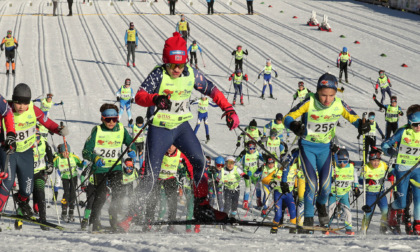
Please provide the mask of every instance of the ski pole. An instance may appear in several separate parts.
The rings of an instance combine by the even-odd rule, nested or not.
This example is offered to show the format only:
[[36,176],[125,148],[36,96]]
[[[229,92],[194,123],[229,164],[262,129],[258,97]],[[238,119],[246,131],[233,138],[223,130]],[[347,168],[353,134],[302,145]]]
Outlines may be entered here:
[[[233,62],[234,56],[232,56],[231,61],[229,65],[228,71],[230,71],[231,63]],[[229,77],[229,72],[228,75],[227,77]]]
[[61,225],[60,221],[59,212],[58,214],[57,200],[55,196],[54,188],[51,176],[50,178],[51,188],[52,190],[53,198],[55,205],[56,212],[57,218],[59,225]]
[[375,85],[373,83],[372,79],[370,78],[369,77],[371,85],[373,86],[374,90],[376,90]]
[[247,90],[248,102],[249,104],[249,92],[248,85],[248,81],[246,81]]
[[[231,88],[233,84],[232,82],[229,88],[227,99],[229,98]],[[229,80],[229,82],[230,82],[230,81]]]
[[[65,148],[66,153],[68,153],[68,155],[67,159],[69,168],[70,176],[70,182],[71,188],[73,188],[75,195],[77,191],[77,174],[76,175],[76,186],[74,183],[73,179],[73,175],[72,168],[70,160],[70,153],[69,153],[67,144],[65,136],[63,136],[63,140]],[[79,217],[80,225],[82,222],[80,212],[78,196],[76,195],[75,199],[76,201],[76,205]],[[59,126],[64,127],[64,123],[62,121]],[[72,192],[71,192],[69,193],[74,193]],[[69,205],[70,207],[70,202]],[[77,173],[77,169],[76,172]]]
[[289,110],[291,110],[293,106],[295,100],[294,99]]
[[200,55],[201,57],[203,62],[203,66],[206,67],[203,57],[201,52],[200,51]]
[[[366,155],[365,134],[363,134],[363,178],[365,178],[366,172]],[[363,194],[363,204],[366,204],[366,179],[364,179],[363,182],[364,193]],[[365,123],[366,121],[366,113],[365,111],[362,115],[362,123]],[[364,235],[366,235],[366,229],[364,229],[363,232]],[[363,218],[365,218],[366,214],[367,213],[364,213]],[[363,223],[362,224],[363,226]]]
[[349,65],[349,69],[350,68],[352,72],[352,76],[355,77],[353,70]]
[[64,108],[64,106],[62,103],[62,107],[64,118],[66,122],[66,126],[68,126],[67,120]]
[[358,211],[359,213],[358,209],[358,205],[357,196],[356,198],[356,215],[357,225],[357,229],[356,229],[358,232],[358,219],[359,221],[358,216]]
[[22,66],[23,68],[24,64],[23,66],[23,61],[21,59],[17,49],[16,48],[16,52],[18,56],[20,63]]

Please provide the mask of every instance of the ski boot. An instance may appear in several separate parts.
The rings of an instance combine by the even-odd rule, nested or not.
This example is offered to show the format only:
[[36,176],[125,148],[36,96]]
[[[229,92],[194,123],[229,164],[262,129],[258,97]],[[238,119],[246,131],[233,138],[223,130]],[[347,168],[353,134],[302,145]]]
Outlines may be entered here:
[[233,104],[233,106],[236,105],[236,100],[233,100],[232,106]]
[[38,215],[39,214],[39,210],[38,203],[34,203],[33,206],[33,211],[35,215]]
[[271,94],[270,93],[270,98],[274,99],[273,95]]
[[13,68],[12,73],[12,75],[15,75],[15,70]]
[[[303,225],[309,227],[313,227],[314,225],[314,218],[312,217],[305,217],[304,220]],[[303,234],[313,234],[313,231],[309,230],[305,230],[301,228],[300,229],[298,225],[298,233]]]
[[342,78],[339,78],[339,83],[342,83]]
[[346,229],[345,234],[352,236],[355,235],[355,231],[354,233],[351,229],[347,230]]
[[169,225],[167,228],[167,230],[169,233],[176,234],[177,233],[176,229],[174,225]]
[[381,225],[380,228],[380,234],[387,234],[387,226],[383,225]]
[[260,97],[260,98],[265,99],[264,96],[264,95],[263,93]]
[[70,209],[69,212],[67,223],[68,221],[68,223],[73,222],[75,221],[74,214],[74,209]]
[[[316,205],[318,212],[318,216],[320,224],[320,227],[323,227],[328,228],[329,222],[329,217],[327,211],[326,205],[325,204],[321,204],[317,202],[316,201]],[[329,235],[329,231],[324,231],[323,233],[327,235]]]
[[6,75],[9,75],[9,70],[6,70]]
[[227,220],[228,217],[226,213],[222,212],[219,211],[211,207],[207,198],[203,197],[204,198],[195,198],[194,201],[194,211],[193,215],[196,220],[201,221],[220,221]]
[[86,219],[84,218],[81,223],[81,230],[86,230],[86,229],[88,225],[88,219]]
[[244,105],[243,98],[243,94],[240,98],[240,101],[241,105]]
[[201,229],[200,231],[200,225],[195,225],[194,232],[196,233],[200,233]]
[[257,203],[256,201],[257,205],[257,206],[259,209],[263,206],[261,198],[259,198],[261,197],[257,198]]
[[349,83],[348,79],[346,77],[345,82],[348,83]]
[[413,235],[413,228],[411,220],[411,217],[408,213],[407,215],[407,210],[404,215],[403,220],[405,226],[405,230],[407,235]]
[[130,65],[128,61],[127,63],[127,67],[130,67]]
[[131,127],[133,124],[133,119],[130,119],[128,122],[128,126]]
[[[40,225],[40,228],[44,231],[48,231],[51,229],[49,227],[42,225]],[[38,221],[41,223],[46,223],[46,219],[44,218],[40,218]]]
[[414,222],[413,231],[415,235],[420,235],[420,220],[414,220]]
[[400,211],[398,210],[393,209],[391,204],[389,204],[388,219],[388,225],[393,232],[397,232],[401,229],[400,228],[399,222],[397,217],[399,214],[401,219],[401,213],[397,213]]
[[210,136],[208,135],[206,135],[206,142],[207,144],[210,140]]
[[136,67],[136,65],[133,61],[133,67]]
[[248,210],[249,208],[248,200],[244,200],[243,203],[243,209]]
[[187,229],[186,228],[186,233],[191,233],[192,232],[191,228]]
[[62,211],[61,216],[61,220],[68,222],[67,221],[67,208],[63,208]]
[[18,205],[18,210],[21,214],[22,215],[29,217],[32,217],[33,215],[32,209],[29,204],[29,199],[30,198],[21,196],[19,193],[12,194],[15,201]]
[[270,234],[277,234],[278,230],[278,227],[279,223],[273,220],[273,224],[276,225],[272,227],[270,231]]
[[142,229],[143,232],[150,232],[152,229],[152,225],[148,224],[151,223],[152,220],[148,220],[147,222],[148,223],[144,225]]
[[237,212],[231,212],[230,216],[229,214],[229,219],[236,219],[237,217]]
[[15,220],[14,226],[16,230],[21,230],[23,225],[23,222],[20,220]]

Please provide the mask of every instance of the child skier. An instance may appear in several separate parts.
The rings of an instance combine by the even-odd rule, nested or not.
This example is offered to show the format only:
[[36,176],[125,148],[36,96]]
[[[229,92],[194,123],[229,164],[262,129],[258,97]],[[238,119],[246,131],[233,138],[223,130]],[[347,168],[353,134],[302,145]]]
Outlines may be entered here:
[[385,99],[385,94],[386,92],[389,96],[391,101],[392,99],[392,93],[390,89],[392,86],[391,82],[388,76],[386,75],[384,70],[379,70],[379,75],[378,79],[376,83],[375,90],[375,94],[378,94],[378,90],[379,86],[381,89],[382,99],[381,97],[381,102],[382,106]]
[[[365,135],[365,143],[366,157],[366,161],[368,156],[369,151],[376,147],[376,130],[378,130],[381,136],[382,140],[386,139],[385,138],[385,136],[379,126],[375,120],[375,113],[373,112],[369,112],[368,117],[369,122],[371,126],[371,129],[368,134]],[[358,134],[357,139],[360,139],[360,135],[359,136]]]
[[278,76],[277,72],[271,65],[271,59],[267,59],[266,61],[266,65],[263,70],[259,73],[258,78],[259,80],[262,73],[264,73],[264,86],[262,92],[261,98],[265,99],[264,98],[264,94],[268,83],[270,90],[270,98],[274,98],[272,92],[271,76],[271,72],[274,71],[276,79]]
[[[261,136],[262,138],[262,134],[257,128],[257,123],[254,118],[251,122],[250,120],[249,126],[245,128],[245,132],[246,132],[257,141],[260,141]],[[244,139],[244,147],[246,142],[247,143],[250,139],[247,134],[243,133],[242,133],[238,136],[236,145],[237,149],[239,146],[240,148],[242,136]]]
[[239,93],[241,105],[244,105],[243,99],[242,86],[242,82],[244,78],[247,82],[248,81],[248,77],[247,74],[243,75],[241,69],[236,70],[234,74],[233,72],[229,78],[229,81],[232,81],[233,79],[233,83],[235,90],[233,102],[232,104],[235,105],[236,103],[236,97]]
[[208,170],[209,182],[209,191],[210,205],[214,207],[214,202],[216,199],[216,206],[215,208],[220,211],[223,211],[223,188],[220,184],[219,186],[219,181],[217,181],[217,179],[225,166],[225,160],[223,157],[219,156],[215,159],[215,167],[210,166]]
[[[273,129],[277,130],[278,135],[277,135],[283,142],[283,135],[285,128],[285,127],[282,121],[283,120],[283,116],[282,113],[277,113],[275,119],[269,122],[269,123],[264,126],[263,133],[264,136],[268,136],[266,134],[267,130],[269,130]],[[287,137],[289,137],[289,131],[287,128]]]
[[[265,146],[268,151],[274,156],[277,158],[280,158],[283,154],[287,152],[287,144],[282,141],[281,141],[280,137],[276,136],[278,135],[278,133],[276,129],[272,129],[271,128],[269,137],[264,139],[265,141]],[[265,155],[265,158],[267,158],[267,154],[263,154]]]
[[193,133],[197,134],[199,128],[202,120],[203,122],[204,120],[206,135],[206,143],[210,140],[208,123],[207,118],[208,120],[208,107],[209,105],[213,107],[218,107],[218,105],[213,103],[214,102],[209,102],[209,101],[206,95],[202,94],[200,100],[192,103],[191,105],[199,104],[198,105],[198,114],[197,123]]
[[36,99],[32,101],[35,102],[40,102],[41,104],[40,108],[46,117],[47,115],[48,117],[48,113],[52,106],[56,106],[63,105],[63,101],[62,101],[59,103],[53,103],[52,100],[53,94],[49,93],[48,93],[46,97],[47,98],[40,99]]
[[[327,226],[329,222],[327,210],[325,205],[329,197],[331,185],[331,161],[333,145],[332,141],[335,136],[335,130],[338,119],[342,116],[355,126],[361,135],[370,131],[370,126],[368,122],[364,123],[346,103],[336,96],[337,88],[337,81],[336,77],[330,74],[326,73],[319,78],[317,85],[317,94],[310,93],[309,97],[295,107],[284,117],[284,125],[302,139],[299,140],[300,155],[302,167],[306,177],[305,196],[305,214],[304,226],[314,226],[314,203],[316,203],[319,218],[321,226]],[[302,121],[295,120],[302,116]],[[318,192],[318,196],[315,202],[315,196]],[[319,182],[317,177],[316,172],[318,172]],[[317,188],[320,184],[320,189]]]
[[230,54],[235,57],[235,71],[239,70],[243,71],[243,66],[242,68],[243,62],[243,54],[248,55],[248,50],[243,51],[241,45],[238,45],[236,49]]
[[143,159],[144,144],[146,139],[146,135],[148,130],[148,128],[144,128],[144,120],[142,116],[138,116],[137,118],[136,116],[136,122],[137,123],[133,124],[132,130],[133,128],[133,135],[136,136],[142,129],[143,131],[142,132],[136,140],[135,142],[136,148],[136,154],[139,159],[139,166],[141,167],[143,163],[144,157]]
[[404,114],[400,106],[397,106],[397,97],[392,95],[391,100],[391,104],[387,105],[384,105],[376,100],[376,95],[372,95],[375,102],[380,108],[380,110],[385,109],[385,116],[386,126],[385,139],[387,139],[391,136],[391,132],[393,135],[397,131],[398,127],[399,116],[403,116]]
[[345,82],[348,83],[348,75],[347,66],[350,67],[352,62],[352,61],[351,57],[347,50],[347,47],[343,47],[343,48],[339,55],[337,59],[337,68],[339,68],[340,69],[339,74],[339,82],[342,83],[342,76],[344,70],[345,78]]
[[313,93],[310,90],[305,87],[304,86],[304,82],[302,81],[301,80],[298,84],[298,89],[294,95],[293,94],[293,98],[295,101],[298,97],[299,98],[299,102],[303,102],[308,96],[309,93]]
[[129,86],[131,86],[131,79],[127,78],[124,83],[124,85],[120,87],[116,94],[117,98],[117,100],[120,104],[119,120],[121,120],[121,116],[123,115],[124,109],[125,107],[129,119],[128,123],[129,127],[133,124],[133,122],[131,110],[131,105],[134,101],[134,94],[133,89]]
[[199,51],[201,55],[202,54],[202,50],[200,46],[196,44],[198,43],[194,40],[192,44],[190,46],[187,51],[190,53],[190,61],[192,65],[194,65],[196,69],[198,69],[197,60],[197,51]]
[[[85,203],[85,208],[84,215],[82,220],[81,227],[82,230],[86,230],[91,212],[93,204],[94,198],[95,188],[93,175],[92,164],[91,162],[89,165],[85,167],[81,174],[80,179],[81,177],[81,188],[82,192],[85,192],[87,197],[87,201]],[[91,197],[89,199],[88,196],[89,196]]]

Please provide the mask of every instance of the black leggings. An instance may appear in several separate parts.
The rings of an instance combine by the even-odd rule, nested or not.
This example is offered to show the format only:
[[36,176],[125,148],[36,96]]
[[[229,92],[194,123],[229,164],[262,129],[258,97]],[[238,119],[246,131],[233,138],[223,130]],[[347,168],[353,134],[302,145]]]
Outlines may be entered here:
[[247,1],[248,14],[253,14],[253,1]]
[[177,187],[178,189],[177,180],[174,178],[170,179],[164,180],[159,180],[154,186],[152,192],[147,200],[146,215],[146,219],[152,221],[154,220],[155,211],[158,200],[159,202],[161,197],[160,198],[161,187],[163,186],[166,195],[166,199],[168,204],[168,220],[170,221],[176,219],[177,203]]
[[194,60],[195,60],[195,64],[197,64],[197,53],[195,52],[190,52],[190,60],[191,64],[194,64]]
[[41,171],[35,174],[34,175],[34,182],[33,199],[34,205],[37,204],[39,212],[39,216],[41,220],[46,220],[46,211],[45,188],[45,184],[48,176],[45,173],[45,171]]
[[70,209],[74,209],[76,196],[76,190],[75,190],[77,182],[77,175],[70,180],[71,179],[62,179],[64,193],[62,198],[66,200],[66,204],[62,204],[62,210],[67,209],[68,205]]
[[211,0],[211,1],[207,3],[208,7],[208,14],[213,14],[214,12],[213,6],[214,4],[214,0]]

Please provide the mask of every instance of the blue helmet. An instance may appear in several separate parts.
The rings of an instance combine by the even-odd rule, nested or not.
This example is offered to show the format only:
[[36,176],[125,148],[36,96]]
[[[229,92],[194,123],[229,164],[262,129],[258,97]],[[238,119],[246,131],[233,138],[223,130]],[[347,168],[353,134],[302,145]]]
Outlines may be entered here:
[[241,69],[238,69],[234,72],[238,73],[242,73]]
[[225,165],[225,159],[221,156],[219,156],[215,159],[215,163],[216,165],[221,164]]
[[412,113],[409,115],[407,115],[407,118],[410,125],[413,123],[419,123],[420,121],[420,111],[416,111],[418,112]]
[[328,73],[324,73],[319,79],[317,85],[317,91],[323,88],[331,88],[337,91],[337,87],[338,83],[336,78],[335,76]]
[[347,53],[347,47],[343,47],[343,48],[342,52]]
[[348,161],[349,161],[349,154],[347,150],[343,148],[341,149],[337,152],[337,160]]

